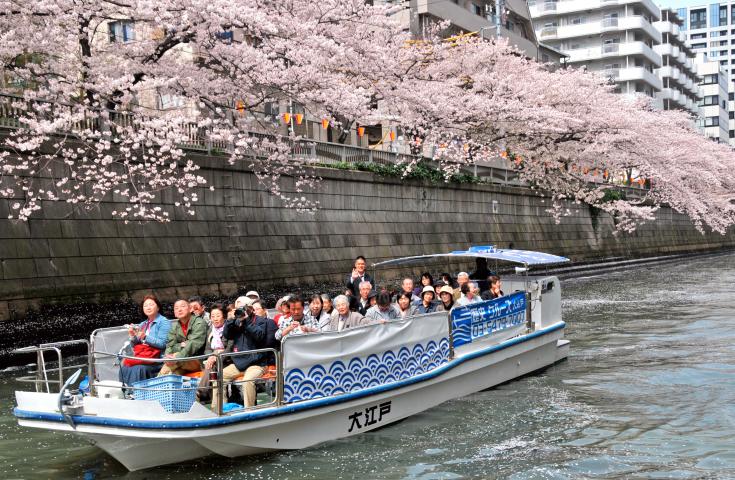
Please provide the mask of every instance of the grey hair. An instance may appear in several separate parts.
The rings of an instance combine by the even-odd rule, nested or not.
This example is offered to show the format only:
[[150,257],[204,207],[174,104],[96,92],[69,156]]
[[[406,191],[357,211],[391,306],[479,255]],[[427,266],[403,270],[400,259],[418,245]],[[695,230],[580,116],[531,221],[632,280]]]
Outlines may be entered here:
[[478,288],[478,286],[477,282],[473,281],[472,281],[468,283],[470,284],[469,285],[473,287],[471,288]]
[[367,286],[371,288],[372,290],[372,284],[368,281],[363,281],[359,283],[359,288],[362,288],[363,286]]
[[462,277],[469,277],[469,274],[466,272],[460,272],[459,274],[458,272],[457,278]]
[[345,295],[338,295],[333,301],[334,305],[342,304],[343,303],[349,305],[349,300],[347,296]]
[[322,301],[332,301],[331,297],[327,294],[321,294],[321,297]]

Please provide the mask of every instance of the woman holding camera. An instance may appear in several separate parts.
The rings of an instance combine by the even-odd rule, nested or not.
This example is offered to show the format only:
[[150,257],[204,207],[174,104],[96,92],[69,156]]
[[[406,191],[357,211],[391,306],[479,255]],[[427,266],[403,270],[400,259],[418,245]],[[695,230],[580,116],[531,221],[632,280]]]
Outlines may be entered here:
[[160,358],[162,353],[165,349],[171,322],[161,314],[161,304],[155,295],[146,295],[143,300],[141,308],[146,320],[136,325],[128,325],[129,342],[132,346],[134,359],[124,359],[120,367],[119,378],[124,384],[129,385],[135,382],[155,377],[163,364],[146,362],[144,358]]

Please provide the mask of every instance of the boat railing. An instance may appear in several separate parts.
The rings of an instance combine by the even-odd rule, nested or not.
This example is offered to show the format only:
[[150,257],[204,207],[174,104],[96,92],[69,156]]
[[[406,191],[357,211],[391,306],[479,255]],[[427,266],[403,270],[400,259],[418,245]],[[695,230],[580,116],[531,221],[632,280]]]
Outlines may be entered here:
[[[44,388],[47,393],[52,393],[51,385],[58,385],[59,390],[65,384],[65,371],[80,369],[89,365],[70,365],[64,366],[62,348],[82,345],[86,345],[89,351],[89,342],[85,339],[74,340],[46,343],[35,346],[29,346],[16,349],[11,352],[15,354],[25,354],[36,353],[36,370],[31,372],[31,375],[17,377],[16,380],[20,382],[34,384],[36,392],[41,392]],[[45,352],[54,352],[56,355],[56,367],[48,367]]]
[[[275,380],[276,393],[272,401],[251,407],[243,407],[247,409],[268,407],[281,404],[283,395],[281,364],[281,354],[275,349],[269,348],[233,352],[225,352],[185,357],[167,358],[143,358],[119,353],[91,350],[90,358],[108,357],[114,358],[121,363],[126,359],[143,361],[149,364],[164,364],[189,362],[193,360],[203,361],[214,355],[216,359],[215,370],[216,376],[205,389],[212,390],[217,386],[217,395],[211,399],[215,405],[214,412],[223,415],[224,397],[224,392],[228,385],[242,385],[248,383],[266,383]],[[276,369],[275,379],[269,379],[260,377],[246,380],[238,379],[226,383],[222,382],[222,388],[219,387],[220,380],[224,378],[223,371],[225,367],[224,363],[227,358],[234,358],[260,353],[273,355]],[[162,391],[171,391],[171,387],[163,387],[159,388],[153,387],[127,386],[123,388],[135,391],[145,391],[149,392]],[[96,379],[95,362],[90,362],[89,379]],[[97,387],[102,385],[96,381],[90,381],[90,394],[94,395]],[[183,386],[174,390],[186,390],[199,389],[199,387]],[[209,379],[200,378],[200,381]]]

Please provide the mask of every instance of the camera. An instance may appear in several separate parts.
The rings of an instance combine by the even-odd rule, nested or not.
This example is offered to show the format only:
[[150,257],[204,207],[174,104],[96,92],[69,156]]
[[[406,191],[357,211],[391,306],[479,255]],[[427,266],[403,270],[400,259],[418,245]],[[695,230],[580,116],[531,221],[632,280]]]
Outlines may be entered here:
[[246,309],[241,307],[242,308],[236,308],[234,312],[235,318],[240,318],[245,317],[247,316],[247,312]]

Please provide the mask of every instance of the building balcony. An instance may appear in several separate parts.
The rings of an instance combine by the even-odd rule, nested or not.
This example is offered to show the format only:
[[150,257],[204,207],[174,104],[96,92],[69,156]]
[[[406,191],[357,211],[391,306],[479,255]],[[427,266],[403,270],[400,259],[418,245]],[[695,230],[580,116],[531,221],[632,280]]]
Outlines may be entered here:
[[681,71],[677,68],[673,66],[662,66],[661,68],[657,69],[656,74],[661,78],[670,78],[674,80],[680,80],[681,76]]
[[633,30],[637,30],[645,32],[655,43],[660,43],[662,39],[661,33],[650,23],[643,16],[632,16],[620,18],[606,18],[601,21],[555,27],[544,27],[539,32],[539,37],[543,40],[559,40],[579,37],[598,36],[610,32],[619,32]]
[[419,15],[430,15],[437,18],[448,20],[457,27],[463,30],[472,32],[477,31],[484,27],[489,27],[493,26],[489,20],[483,16],[478,15],[463,7],[450,1],[439,2],[428,0],[418,0],[417,10]]
[[600,45],[592,47],[572,50],[565,52],[569,55],[568,62],[572,63],[585,62],[604,59],[612,57],[641,56],[653,63],[655,67],[660,67],[661,63],[661,56],[654,52],[649,46],[642,42],[629,42],[627,43],[615,43]]
[[660,91],[662,88],[662,82],[655,74],[641,67],[633,67],[631,68],[626,68],[620,69],[619,76],[615,79],[617,82],[638,81],[642,81],[648,84],[656,91]]
[[677,25],[668,21],[662,21],[658,22],[655,22],[654,26],[659,32],[663,33],[667,33],[674,36],[678,39],[680,34],[680,27]]
[[676,89],[668,88],[663,88],[660,93],[660,98],[666,100],[670,100],[677,103],[682,106],[686,106],[686,97],[683,97],[680,91]]
[[660,19],[660,10],[652,0],[562,0],[557,2],[550,0],[537,0],[536,4],[529,7],[532,19],[538,18],[549,17],[587,11],[592,11],[608,7],[631,5],[641,5],[651,14],[652,18],[656,21]]

